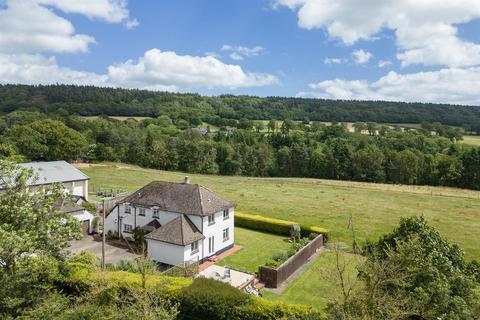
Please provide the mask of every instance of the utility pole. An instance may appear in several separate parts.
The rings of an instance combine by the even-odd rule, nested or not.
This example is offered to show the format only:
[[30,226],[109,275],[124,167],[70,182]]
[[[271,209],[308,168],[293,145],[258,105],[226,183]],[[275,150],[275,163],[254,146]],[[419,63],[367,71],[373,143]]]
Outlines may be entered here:
[[106,241],[105,226],[105,213],[106,209],[105,206],[106,202],[104,197],[102,200],[103,205],[102,206],[102,251],[101,268],[103,272],[105,269],[105,245]]

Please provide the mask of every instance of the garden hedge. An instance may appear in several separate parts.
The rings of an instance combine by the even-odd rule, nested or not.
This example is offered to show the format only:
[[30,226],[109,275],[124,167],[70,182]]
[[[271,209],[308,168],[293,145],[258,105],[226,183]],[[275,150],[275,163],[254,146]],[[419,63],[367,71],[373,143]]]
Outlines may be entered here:
[[215,280],[200,278],[195,280],[190,286],[183,289],[180,295],[180,314],[178,318],[182,320],[266,320],[289,319],[322,319],[322,315],[312,307],[308,306],[289,304],[283,302],[271,301],[250,295],[238,290],[227,284]]
[[316,226],[312,226],[291,221],[267,217],[245,212],[239,211],[235,211],[235,225],[239,227],[267,232],[275,234],[285,235],[289,236],[291,227],[294,224],[300,224],[302,236],[307,236],[312,233],[316,233],[321,234],[328,236],[329,230],[325,228]]
[[[244,320],[305,319],[322,319],[319,311],[309,306],[297,305],[268,300],[250,295],[221,282],[209,279],[199,279],[193,280],[189,278],[173,277],[158,275],[149,275],[147,285],[153,288],[157,294],[174,303],[178,303],[180,313],[177,319],[196,319],[221,320],[225,319]],[[63,281],[58,284],[65,294],[80,295],[88,293],[95,289],[103,288],[103,292],[100,297],[108,299],[112,290],[128,296],[128,292],[134,287],[141,286],[141,274],[123,271],[112,271],[100,272],[97,266],[79,262],[72,262],[67,265],[67,275]]]

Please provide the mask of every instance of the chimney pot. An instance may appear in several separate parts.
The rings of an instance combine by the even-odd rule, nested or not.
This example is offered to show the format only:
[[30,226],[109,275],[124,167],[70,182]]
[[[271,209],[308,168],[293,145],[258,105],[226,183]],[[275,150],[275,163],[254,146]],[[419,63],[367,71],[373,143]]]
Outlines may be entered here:
[[185,176],[184,179],[184,184],[189,184],[190,183],[189,176]]

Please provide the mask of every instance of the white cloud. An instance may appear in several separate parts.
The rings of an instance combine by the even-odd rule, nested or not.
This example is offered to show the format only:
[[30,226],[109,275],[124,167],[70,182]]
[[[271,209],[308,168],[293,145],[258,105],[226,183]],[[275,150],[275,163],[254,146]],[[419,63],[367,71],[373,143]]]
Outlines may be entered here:
[[313,83],[309,85],[311,91],[298,93],[298,96],[307,97],[315,97],[333,99],[385,100],[398,101],[418,101],[427,102],[480,105],[480,93],[478,89],[480,86],[480,67],[472,67],[470,68],[447,68],[437,71],[402,74],[392,71],[376,81],[372,82],[361,80],[355,80],[351,81],[339,79],[323,81],[318,83]]
[[107,75],[100,75],[93,73],[78,71],[68,68],[60,67],[53,56],[48,58],[38,54],[34,55],[30,54],[0,54],[0,83],[7,83],[36,84],[52,84],[56,83],[86,85],[106,85]]
[[226,64],[212,56],[198,57],[200,56],[179,55],[174,52],[168,51],[163,52],[157,49],[153,49],[146,52],[144,56],[135,61],[130,60],[124,63],[108,67],[108,73],[110,81],[116,85],[127,87],[150,88],[157,85],[172,85],[179,89],[192,88],[212,88],[216,87],[231,88],[253,87],[274,84],[278,81],[275,76],[268,74],[251,73],[243,71],[241,67],[237,65]]
[[0,6],[0,52],[12,54],[46,52],[87,52],[90,44],[95,42],[93,37],[83,34],[77,34],[71,22],[55,13],[52,9],[57,9],[67,13],[75,13],[112,23],[124,22],[128,26],[132,27],[139,22],[129,19],[125,0],[92,0],[88,1],[74,0],[7,0],[2,10]]
[[378,67],[381,68],[382,68],[392,65],[392,62],[388,60],[380,60],[378,63]]
[[233,60],[240,61],[244,59],[244,57],[236,52],[234,52],[230,54],[229,57]]
[[320,28],[326,30],[331,37],[339,39],[349,46],[361,39],[371,39],[384,29],[394,30],[396,38],[396,42],[400,51],[396,57],[402,61],[403,67],[411,64],[442,65],[458,67],[463,66],[474,66],[480,64],[480,45],[460,39],[458,35],[457,24],[465,23],[480,17],[480,0],[424,0],[420,1],[406,0],[365,0],[360,3],[356,0],[276,0],[276,5],[284,5],[298,12],[298,22],[300,27],[308,29]]
[[[124,22],[127,24],[138,24],[135,19],[130,20],[126,0],[87,0],[89,1],[81,0],[27,0],[30,2],[35,2],[41,5],[50,6],[57,8],[66,13],[74,13],[83,15],[93,19],[98,19],[112,23],[119,23]],[[14,2],[19,1],[25,1],[23,0],[14,0]]]
[[364,64],[368,62],[372,57],[372,54],[361,49],[359,50],[355,50],[352,54],[353,57],[356,64]]
[[256,46],[251,48],[242,46],[223,45],[220,51],[224,51],[231,52],[229,56],[231,59],[236,60],[243,60],[244,58],[257,56],[261,55],[265,53],[265,49],[261,46]]
[[234,88],[253,87],[275,84],[279,81],[274,75],[245,72],[240,66],[225,64],[213,57],[209,56],[202,57],[185,55],[178,55],[174,52],[163,52],[157,49],[153,49],[148,51],[136,61],[130,60],[123,63],[110,66],[107,73],[101,74],[74,70],[69,68],[60,67],[54,57],[47,58],[39,54],[0,54],[0,83],[45,84],[63,83],[68,84],[90,85],[120,87],[175,91],[185,91],[198,88]]
[[324,64],[341,64],[346,61],[344,60],[346,59],[336,58],[330,58],[328,57],[323,60]]

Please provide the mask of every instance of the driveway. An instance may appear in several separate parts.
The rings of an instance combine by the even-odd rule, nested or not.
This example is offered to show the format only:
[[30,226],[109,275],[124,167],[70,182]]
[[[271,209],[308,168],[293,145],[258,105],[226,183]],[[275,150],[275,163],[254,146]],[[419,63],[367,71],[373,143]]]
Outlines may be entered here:
[[[85,236],[82,240],[70,241],[70,247],[66,249],[72,253],[77,253],[81,251],[86,250],[90,251],[100,258],[102,254],[102,241],[95,241],[92,236]],[[115,264],[122,260],[132,260],[140,256],[131,252],[130,250],[121,247],[115,246],[107,242],[105,246],[105,262],[108,263]]]

